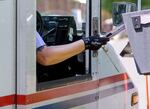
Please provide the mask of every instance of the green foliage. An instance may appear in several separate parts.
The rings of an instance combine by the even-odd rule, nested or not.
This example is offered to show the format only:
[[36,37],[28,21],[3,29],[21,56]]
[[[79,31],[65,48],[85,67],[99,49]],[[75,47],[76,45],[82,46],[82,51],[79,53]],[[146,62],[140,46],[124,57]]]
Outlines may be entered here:
[[148,0],[141,0],[142,2],[142,9],[150,9],[150,1]]
[[[113,11],[112,10],[112,3],[115,2],[129,2],[136,3],[136,0],[101,0],[101,3],[102,9],[107,10],[109,12]],[[142,4],[142,9],[146,9],[150,8],[150,1],[148,0],[141,0]]]

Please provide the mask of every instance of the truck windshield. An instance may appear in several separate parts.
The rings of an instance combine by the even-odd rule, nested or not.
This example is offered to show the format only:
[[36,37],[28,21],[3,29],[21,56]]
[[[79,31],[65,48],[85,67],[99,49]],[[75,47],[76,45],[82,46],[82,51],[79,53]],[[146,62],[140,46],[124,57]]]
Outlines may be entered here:
[[113,25],[112,14],[113,10],[112,12],[113,7],[113,3],[116,2],[128,2],[135,3],[136,5],[136,0],[101,0],[101,33],[106,33],[111,31],[114,27]]

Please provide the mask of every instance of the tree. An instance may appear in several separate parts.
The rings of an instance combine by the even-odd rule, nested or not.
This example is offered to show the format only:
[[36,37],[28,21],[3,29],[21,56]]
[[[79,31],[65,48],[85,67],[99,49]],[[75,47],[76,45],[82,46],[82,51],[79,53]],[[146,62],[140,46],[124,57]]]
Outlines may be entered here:
[[[101,8],[111,13],[112,11],[112,3],[115,2],[128,2],[137,3],[137,0],[101,0]],[[142,9],[146,9],[150,8],[150,4],[149,0],[141,0],[142,4],[141,2],[142,6]]]

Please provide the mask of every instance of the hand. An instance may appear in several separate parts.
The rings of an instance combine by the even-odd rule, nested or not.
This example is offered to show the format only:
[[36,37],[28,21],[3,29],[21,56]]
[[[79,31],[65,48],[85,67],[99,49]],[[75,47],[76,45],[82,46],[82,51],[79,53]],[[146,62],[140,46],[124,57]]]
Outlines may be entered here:
[[109,38],[105,37],[93,36],[89,36],[91,37],[84,37],[82,38],[85,44],[85,49],[96,50],[98,50],[101,46],[106,44],[109,40]]

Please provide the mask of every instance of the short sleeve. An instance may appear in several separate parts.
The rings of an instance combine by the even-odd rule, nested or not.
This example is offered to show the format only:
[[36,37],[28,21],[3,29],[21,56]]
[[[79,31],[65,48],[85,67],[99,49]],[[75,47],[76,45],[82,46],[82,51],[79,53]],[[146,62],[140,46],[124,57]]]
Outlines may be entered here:
[[42,38],[39,34],[40,33],[36,32],[36,49],[37,49],[42,46],[46,45]]

